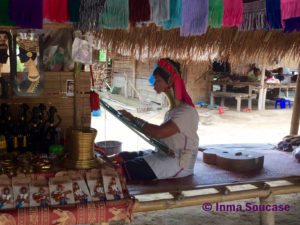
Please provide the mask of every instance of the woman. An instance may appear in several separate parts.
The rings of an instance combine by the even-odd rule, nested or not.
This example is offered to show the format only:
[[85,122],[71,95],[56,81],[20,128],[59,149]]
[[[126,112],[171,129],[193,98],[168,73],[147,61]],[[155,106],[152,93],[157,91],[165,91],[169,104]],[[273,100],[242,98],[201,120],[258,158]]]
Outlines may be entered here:
[[158,139],[169,147],[174,153],[174,157],[169,156],[161,150],[156,151],[122,152],[115,157],[116,161],[122,165],[126,178],[130,180],[147,180],[173,178],[184,177],[192,174],[197,155],[199,139],[197,133],[199,117],[190,97],[187,93],[183,81],[180,77],[180,64],[168,59],[159,59],[149,80],[154,86],[156,93],[165,93],[169,100],[170,106],[170,110],[166,113],[164,121],[160,126],[148,123],[140,118],[136,118],[125,110],[119,110],[123,115],[142,129],[145,134],[152,138]]

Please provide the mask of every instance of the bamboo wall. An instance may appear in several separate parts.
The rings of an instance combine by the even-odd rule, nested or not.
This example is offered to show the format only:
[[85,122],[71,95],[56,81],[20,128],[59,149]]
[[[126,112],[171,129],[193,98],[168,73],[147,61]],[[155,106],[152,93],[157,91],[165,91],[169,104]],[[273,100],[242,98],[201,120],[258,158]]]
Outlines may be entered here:
[[[137,90],[143,98],[163,104],[165,103],[164,95],[158,95],[149,84],[148,80],[150,75],[157,60],[153,59],[145,60],[143,61],[139,60],[134,62],[131,57],[127,56],[122,56],[118,55],[113,58],[113,85],[117,86],[122,88],[121,94],[130,97],[137,97],[132,88],[130,84],[126,83],[126,79],[123,73],[127,73],[127,78],[134,86],[134,82]],[[209,68],[209,62],[207,61],[199,62],[192,62],[185,65],[182,62],[182,72],[187,88],[187,90],[191,97],[194,103],[200,100],[208,101],[208,99],[210,88],[210,78],[207,72]]]
[[[7,99],[0,99],[0,103],[6,102],[11,105],[13,116],[16,118],[18,110],[18,106],[23,103],[27,103],[30,107],[37,106],[41,103],[44,103],[49,109],[49,106],[54,106],[57,108],[58,112],[62,119],[62,122],[60,126],[62,130],[75,125],[76,122],[78,126],[90,126],[91,120],[91,116],[89,99],[90,83],[90,77],[89,73],[83,72],[76,77],[75,90],[75,97],[70,97],[66,96],[66,80],[70,80],[74,79],[73,72],[46,72],[45,77],[44,90],[41,96],[31,97],[27,97],[13,96]],[[74,110],[76,107],[76,117],[74,117]]]

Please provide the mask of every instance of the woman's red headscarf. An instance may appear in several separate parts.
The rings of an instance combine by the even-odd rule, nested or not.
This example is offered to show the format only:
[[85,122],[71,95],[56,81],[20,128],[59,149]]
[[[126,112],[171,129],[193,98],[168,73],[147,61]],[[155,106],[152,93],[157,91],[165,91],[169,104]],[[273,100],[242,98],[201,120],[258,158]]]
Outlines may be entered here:
[[172,63],[165,59],[162,58],[158,60],[157,65],[159,67],[166,71],[169,74],[173,77],[174,82],[173,86],[175,94],[175,98],[180,101],[182,101],[191,106],[194,107],[194,105],[189,95],[186,90],[184,82],[181,78],[179,73],[176,68],[172,65]]

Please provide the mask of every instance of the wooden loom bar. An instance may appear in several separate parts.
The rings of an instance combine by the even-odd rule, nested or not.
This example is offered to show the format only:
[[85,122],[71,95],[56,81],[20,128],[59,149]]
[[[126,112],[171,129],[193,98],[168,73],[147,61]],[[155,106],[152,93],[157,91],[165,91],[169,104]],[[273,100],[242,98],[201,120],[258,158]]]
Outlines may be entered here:
[[[300,111],[300,74],[298,73],[296,89],[296,93],[295,93],[293,109],[292,117],[291,122],[290,135],[297,135],[299,130]],[[300,71],[300,63],[299,65],[299,73]]]

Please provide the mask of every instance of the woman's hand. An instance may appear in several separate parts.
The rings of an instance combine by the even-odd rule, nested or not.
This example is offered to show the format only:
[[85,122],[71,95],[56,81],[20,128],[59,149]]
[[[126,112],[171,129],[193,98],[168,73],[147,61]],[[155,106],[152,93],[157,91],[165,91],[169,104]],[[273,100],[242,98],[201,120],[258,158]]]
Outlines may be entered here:
[[125,110],[118,110],[118,113],[119,111],[122,115],[122,116],[126,117],[129,121],[133,122],[135,117],[130,113]]

